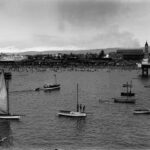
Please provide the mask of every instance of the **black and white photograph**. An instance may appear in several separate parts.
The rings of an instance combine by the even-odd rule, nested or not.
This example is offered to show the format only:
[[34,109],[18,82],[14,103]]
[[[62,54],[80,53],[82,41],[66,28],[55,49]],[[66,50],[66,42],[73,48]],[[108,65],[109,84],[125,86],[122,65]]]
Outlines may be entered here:
[[150,0],[0,0],[0,150],[150,150],[150,45]]

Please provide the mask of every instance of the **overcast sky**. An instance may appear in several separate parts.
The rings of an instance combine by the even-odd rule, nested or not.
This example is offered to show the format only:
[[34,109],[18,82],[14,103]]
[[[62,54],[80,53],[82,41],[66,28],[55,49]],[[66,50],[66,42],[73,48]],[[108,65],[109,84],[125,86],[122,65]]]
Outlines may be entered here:
[[0,0],[0,52],[15,51],[35,50],[70,49],[89,49],[102,48],[121,47],[130,48],[144,46],[146,40],[150,43],[150,0]]

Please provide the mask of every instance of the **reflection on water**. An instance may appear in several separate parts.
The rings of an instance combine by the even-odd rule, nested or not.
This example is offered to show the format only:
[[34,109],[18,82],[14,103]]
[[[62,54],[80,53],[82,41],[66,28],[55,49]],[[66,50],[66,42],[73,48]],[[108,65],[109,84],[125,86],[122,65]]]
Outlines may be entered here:
[[9,121],[1,120],[0,121],[0,146],[3,147],[8,147],[12,145],[13,145],[13,139],[11,130],[10,126],[10,122]]

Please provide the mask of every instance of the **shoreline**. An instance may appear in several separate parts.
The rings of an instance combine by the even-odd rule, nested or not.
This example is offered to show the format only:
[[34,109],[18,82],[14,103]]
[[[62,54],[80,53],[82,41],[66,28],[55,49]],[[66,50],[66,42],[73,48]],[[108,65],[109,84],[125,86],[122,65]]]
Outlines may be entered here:
[[94,72],[100,70],[107,70],[105,71],[110,72],[112,70],[130,70],[128,71],[135,70],[140,70],[142,69],[135,66],[73,66],[63,67],[59,66],[55,67],[35,66],[28,66],[16,67],[4,66],[0,66],[0,69],[4,69],[7,72],[12,72],[10,71],[19,72],[44,72],[49,70],[52,71],[56,72],[69,71],[77,71]]

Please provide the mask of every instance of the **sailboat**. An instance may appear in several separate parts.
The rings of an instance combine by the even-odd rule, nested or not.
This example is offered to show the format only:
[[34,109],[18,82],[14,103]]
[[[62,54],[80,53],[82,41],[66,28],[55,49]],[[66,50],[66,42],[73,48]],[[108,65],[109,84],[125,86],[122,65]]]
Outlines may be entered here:
[[35,91],[39,91],[41,90],[48,91],[55,90],[59,90],[60,88],[60,84],[57,83],[57,81],[56,74],[54,74],[55,82],[54,84],[46,84],[41,88],[36,88]]
[[[137,101],[136,100],[135,98],[131,98],[131,96],[135,96],[132,94],[135,94],[131,92],[132,81],[131,84],[128,84],[128,81],[127,83],[123,85],[123,87],[127,87],[127,92],[121,93],[121,96],[123,97],[113,98],[115,103],[126,103],[133,104]],[[129,92],[128,87],[130,87],[130,91]]]
[[0,74],[0,119],[15,120],[21,119],[20,118],[20,116],[18,115],[14,115],[10,114],[9,103],[9,86],[8,82],[9,84],[8,80],[5,79],[4,75],[4,71],[2,70]]
[[124,85],[122,86],[128,90],[125,92],[121,92],[121,96],[135,96],[135,92],[134,94],[131,90],[133,86],[132,85],[132,80],[130,84],[128,84],[128,81],[126,84],[122,84]]
[[80,117],[86,117],[86,113],[83,111],[84,112],[79,111],[79,107],[78,94],[78,83],[77,86],[77,98],[76,111],[60,110],[58,113],[58,116],[71,117],[75,118]]

